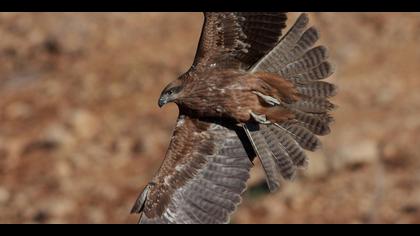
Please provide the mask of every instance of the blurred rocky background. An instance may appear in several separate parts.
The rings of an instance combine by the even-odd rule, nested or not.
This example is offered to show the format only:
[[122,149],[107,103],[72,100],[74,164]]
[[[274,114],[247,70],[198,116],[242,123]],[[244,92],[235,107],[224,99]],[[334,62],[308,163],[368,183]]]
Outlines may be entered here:
[[[158,109],[157,98],[165,85],[189,68],[194,55],[202,23],[202,15],[198,13],[0,13],[0,223],[136,223],[138,216],[129,214],[130,209],[140,190],[151,178],[161,163],[168,145],[177,114],[177,108],[174,104]],[[262,171],[257,161],[242,203],[232,219],[232,223],[420,223],[420,46],[420,13],[311,13],[312,22],[320,29],[322,42],[329,47],[331,57],[337,68],[335,75],[331,78],[339,87],[339,94],[333,101],[340,107],[333,113],[336,119],[331,134],[323,138],[323,149],[310,154],[310,166],[292,182],[284,182],[280,191],[274,194],[267,194]],[[290,21],[294,20],[298,14],[290,13]]]

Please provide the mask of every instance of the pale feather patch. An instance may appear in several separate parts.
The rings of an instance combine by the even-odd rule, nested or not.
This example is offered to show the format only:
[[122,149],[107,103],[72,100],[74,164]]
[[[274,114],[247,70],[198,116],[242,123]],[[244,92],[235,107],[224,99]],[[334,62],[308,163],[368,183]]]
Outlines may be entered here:
[[250,113],[251,115],[254,119],[256,121],[259,123],[264,124],[271,124],[271,122],[267,120],[266,115],[262,114],[263,115],[259,115],[251,111]]
[[263,94],[257,91],[251,91],[255,94],[261,98],[268,104],[272,106],[279,105],[280,105],[280,101],[277,99],[273,97],[266,95]]

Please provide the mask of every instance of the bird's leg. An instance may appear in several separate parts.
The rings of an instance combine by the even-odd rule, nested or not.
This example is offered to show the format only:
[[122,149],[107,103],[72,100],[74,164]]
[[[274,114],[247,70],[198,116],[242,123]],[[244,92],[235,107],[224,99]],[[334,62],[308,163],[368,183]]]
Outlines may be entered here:
[[266,116],[264,115],[259,115],[251,111],[250,113],[254,120],[261,124],[271,124],[271,122],[267,120]]
[[266,95],[263,94],[257,91],[254,91],[252,92],[261,98],[268,104],[272,106],[279,105],[280,103],[281,102],[277,99],[273,97]]

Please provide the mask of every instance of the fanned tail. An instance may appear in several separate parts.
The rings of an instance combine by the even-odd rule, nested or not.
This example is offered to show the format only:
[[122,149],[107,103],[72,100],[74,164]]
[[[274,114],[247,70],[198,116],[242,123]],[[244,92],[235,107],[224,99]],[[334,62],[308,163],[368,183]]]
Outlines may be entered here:
[[319,32],[313,27],[306,28],[309,21],[307,14],[302,14],[288,32],[280,41],[275,48],[252,67],[251,72],[261,80],[263,85],[256,93],[264,105],[259,110],[253,111],[252,115],[257,122],[249,122],[243,126],[259,158],[266,173],[268,186],[271,191],[278,189],[281,176],[285,179],[293,179],[298,168],[307,166],[308,161],[304,150],[313,151],[320,147],[321,143],[316,135],[327,135],[330,131],[330,125],[333,119],[328,113],[336,107],[328,99],[336,94],[336,86],[322,80],[330,76],[335,68],[328,62],[328,52],[325,46],[314,46],[319,38]]

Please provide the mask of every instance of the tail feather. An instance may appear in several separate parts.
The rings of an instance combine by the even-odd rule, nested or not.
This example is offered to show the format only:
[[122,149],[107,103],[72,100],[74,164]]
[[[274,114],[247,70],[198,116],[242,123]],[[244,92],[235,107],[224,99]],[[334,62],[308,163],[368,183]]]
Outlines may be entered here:
[[300,145],[301,143],[305,143],[304,147],[313,148],[318,145],[317,139],[310,136],[309,137],[305,136],[301,137],[299,142],[294,139],[291,134],[296,135],[305,132],[301,131],[293,133],[294,129],[293,128],[289,131],[281,126],[277,126],[273,124],[267,125],[260,124],[256,126],[252,124],[246,124],[244,128],[259,158],[266,173],[266,178],[270,191],[274,191],[278,189],[280,182],[280,176],[287,180],[291,180],[295,178],[297,168],[307,166],[307,157]]
[[281,69],[279,73],[284,77],[288,78],[294,75],[304,73],[317,66],[318,66],[328,58],[328,52],[325,46],[318,46],[316,47],[311,49],[304,54],[303,57],[289,64],[283,68]]
[[293,179],[298,167],[306,166],[307,162],[306,150],[313,151],[320,147],[321,143],[317,135],[327,135],[330,131],[330,125],[333,119],[329,113],[336,106],[327,99],[336,94],[336,88],[333,84],[322,81],[331,75],[334,71],[334,67],[328,60],[328,51],[325,46],[315,46],[320,36],[318,30],[313,27],[307,28],[309,20],[307,14],[302,14],[288,32],[270,52],[251,68],[250,72],[256,74],[261,80],[262,86],[258,90],[262,107],[252,112],[258,114],[254,124],[245,124],[244,129],[257,125],[259,129],[248,129],[247,133],[267,174],[267,180],[270,190],[276,189],[279,185],[275,171],[285,179]]
[[295,46],[297,41],[299,40],[309,21],[307,14],[301,14],[295,23],[287,33],[280,41],[278,45],[269,53],[257,63],[253,67],[251,70],[252,72],[261,71],[273,72],[274,73],[278,72],[278,69],[283,67],[288,64],[290,60],[286,52],[290,52]]
[[295,75],[289,78],[286,78],[296,83],[303,83],[320,80],[324,79],[330,76],[334,71],[334,67],[330,62],[326,61],[324,61],[316,67],[309,70],[300,74]]
[[291,61],[295,60],[299,58],[309,49],[313,46],[319,38],[319,34],[318,30],[313,27],[311,27],[304,32],[294,48],[291,52],[290,54],[293,55],[289,60]]
[[286,136],[283,137],[278,135],[278,133],[274,132],[272,124],[269,126],[265,125],[261,125],[262,133],[270,150],[274,157],[279,168],[280,172],[284,179],[290,180],[294,179],[296,171],[296,164],[295,160],[296,158],[296,154],[295,150],[291,150],[286,139]]
[[313,27],[311,27],[305,31],[297,42],[293,49],[289,51],[285,52],[280,60],[281,61],[283,62],[284,66],[301,58],[316,42],[319,38],[319,34],[317,30]]
[[276,191],[279,187],[281,177],[279,168],[278,164],[273,156],[267,143],[260,129],[260,125],[256,124],[248,124],[243,126],[246,133],[255,151],[259,158],[266,175],[266,180],[269,188],[271,192]]
[[307,161],[306,155],[303,150],[299,145],[296,140],[295,140],[280,126],[275,125],[271,125],[268,127],[271,132],[271,136],[272,136],[277,140],[280,145],[284,147],[288,154],[294,165],[299,167],[301,166],[305,166],[306,164],[306,159]]
[[329,124],[330,124],[332,120],[331,116],[323,114],[316,115],[314,114],[306,113],[296,110],[294,110],[295,117],[297,121],[301,123],[301,125],[305,127],[315,134],[320,135],[325,135],[329,133],[330,133],[330,129]]
[[302,99],[289,105],[291,107],[298,110],[309,113],[324,113],[333,110],[335,107],[335,105],[327,100],[323,98],[305,98],[307,99]]
[[[280,52],[286,52],[291,50],[295,47],[296,43],[300,38],[305,29],[309,22],[309,18],[307,14],[303,13],[298,18],[295,23],[281,40],[274,50],[271,52],[276,52],[280,54],[281,56]],[[282,58],[287,62],[288,57],[284,57],[286,58]],[[276,61],[280,61],[282,60],[278,60]],[[278,66],[280,65],[275,65]]]
[[297,85],[297,89],[301,95],[304,95],[305,97],[316,98],[324,98],[334,96],[336,93],[336,86],[330,83],[323,81],[315,81],[317,82],[313,82],[305,84]]
[[305,149],[310,151],[314,151],[320,147],[321,146],[321,142],[316,135],[315,135],[309,130],[305,128],[294,123],[295,124],[290,124],[284,123],[286,124],[276,124],[282,127],[281,128],[285,129],[288,134],[298,142],[301,147]]

